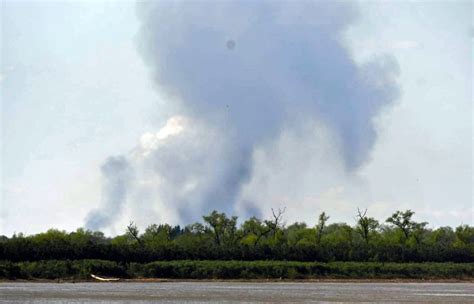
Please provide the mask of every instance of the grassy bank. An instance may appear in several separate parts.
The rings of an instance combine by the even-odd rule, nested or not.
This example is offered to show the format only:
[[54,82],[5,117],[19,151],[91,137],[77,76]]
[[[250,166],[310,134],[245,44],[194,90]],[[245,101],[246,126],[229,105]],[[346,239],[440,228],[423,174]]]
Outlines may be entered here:
[[159,261],[145,264],[131,263],[123,264],[111,261],[95,260],[77,260],[73,261],[57,260],[50,260],[46,261],[26,262],[13,263],[8,261],[0,261],[0,279],[88,279],[91,273],[100,275],[127,278],[160,278],[183,279],[317,279],[328,278],[351,279],[474,279],[474,263],[388,263],[332,262],[328,263],[312,262],[266,261],[192,261],[188,260],[172,261]]

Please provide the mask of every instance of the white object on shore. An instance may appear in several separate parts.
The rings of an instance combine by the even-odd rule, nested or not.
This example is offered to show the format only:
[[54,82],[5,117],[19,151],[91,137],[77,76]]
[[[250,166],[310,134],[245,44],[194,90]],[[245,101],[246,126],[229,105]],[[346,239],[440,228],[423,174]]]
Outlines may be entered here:
[[91,274],[91,277],[97,280],[102,281],[118,281],[121,279],[117,278],[105,278],[97,276],[93,274]]

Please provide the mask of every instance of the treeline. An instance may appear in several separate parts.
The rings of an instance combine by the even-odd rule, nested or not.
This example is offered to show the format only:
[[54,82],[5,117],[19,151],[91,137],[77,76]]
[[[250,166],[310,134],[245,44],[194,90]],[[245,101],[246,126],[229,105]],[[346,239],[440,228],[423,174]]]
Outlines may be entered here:
[[57,260],[78,260],[97,259],[121,263],[148,263],[156,261],[187,260],[232,260],[247,261],[268,260],[314,262],[355,261],[353,262],[443,262],[470,263],[474,262],[474,227],[462,224],[454,229],[450,227],[427,228],[427,222],[417,222],[413,220],[413,211],[397,211],[382,223],[367,215],[367,211],[357,210],[355,223],[351,225],[344,223],[336,223],[328,224],[329,216],[324,213],[320,214],[316,227],[309,227],[304,223],[294,223],[288,226],[283,223],[284,210],[272,210],[273,217],[263,220],[253,217],[238,225],[237,218],[215,211],[203,217],[203,222],[196,223],[183,227],[165,224],[151,225],[141,232],[133,222],[124,230],[124,234],[112,238],[104,236],[102,232],[85,230],[81,228],[72,233],[51,229],[46,232],[28,236],[16,234],[11,237],[0,236],[0,260],[14,262]]
[[90,260],[71,261],[67,260],[48,260],[46,261],[22,262],[15,263],[4,261],[0,263],[0,278],[15,279],[60,279],[79,280],[90,279],[90,274],[127,278],[160,278],[183,279],[318,279],[322,278],[351,279],[462,279],[472,280],[474,272],[474,263],[402,263],[346,262],[331,262],[327,263],[315,262],[267,261],[202,261],[198,260],[162,261],[143,264],[135,263],[121,263],[112,261]]

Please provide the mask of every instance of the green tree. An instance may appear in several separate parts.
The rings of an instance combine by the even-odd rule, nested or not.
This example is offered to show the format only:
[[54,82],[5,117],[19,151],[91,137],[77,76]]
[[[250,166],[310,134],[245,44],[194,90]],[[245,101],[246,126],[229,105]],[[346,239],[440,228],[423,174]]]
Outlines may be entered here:
[[213,234],[216,245],[227,244],[234,244],[237,239],[236,236],[236,227],[237,217],[233,216],[229,218],[224,213],[220,213],[215,210],[207,216],[203,216],[204,221],[208,224],[208,227],[211,233]]
[[474,227],[471,227],[467,225],[461,225],[457,227],[455,231],[456,237],[457,242],[465,246],[468,245],[474,245]]
[[327,220],[330,218],[330,217],[325,214],[325,212],[323,212],[319,215],[318,219],[318,223],[316,227],[316,241],[317,245],[320,245],[321,241],[326,225]]
[[270,229],[263,224],[261,220],[255,217],[251,217],[251,218],[245,221],[242,225],[241,230],[242,228],[243,237],[241,241],[243,244],[252,245],[256,246],[262,238],[270,232]]
[[287,227],[286,232],[288,243],[288,245],[293,246],[303,243],[309,243],[310,239],[312,239],[314,244],[314,237],[311,237],[315,230],[308,229],[306,223],[302,222],[301,223],[297,222]]
[[173,228],[168,224],[161,224],[159,225],[153,224],[148,226],[143,234],[140,238],[145,243],[150,246],[157,246],[161,244],[165,244],[170,242],[172,238],[172,232]]
[[427,224],[427,222],[418,223],[412,220],[412,216],[414,215],[414,212],[408,209],[405,212],[399,211],[394,212],[391,217],[387,218],[386,222],[387,222],[399,228],[402,232],[405,238],[405,241],[407,241],[414,231],[418,229],[423,229]]
[[378,227],[379,226],[379,222],[373,218],[366,215],[367,213],[367,209],[362,213],[358,207],[357,212],[357,221],[356,230],[360,235],[368,246],[370,237],[373,233]]

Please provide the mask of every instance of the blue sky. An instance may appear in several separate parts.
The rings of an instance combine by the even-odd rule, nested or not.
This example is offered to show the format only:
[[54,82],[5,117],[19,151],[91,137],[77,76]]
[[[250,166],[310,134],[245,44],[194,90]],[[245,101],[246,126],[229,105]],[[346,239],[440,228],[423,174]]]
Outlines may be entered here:
[[[100,166],[108,156],[128,153],[139,144],[143,134],[158,132],[177,111],[165,95],[153,86],[150,73],[137,50],[137,34],[139,27],[134,1],[115,2],[2,1],[1,101],[2,105],[2,191],[0,217],[0,234],[10,235],[15,232],[35,233],[52,227],[71,230],[83,225],[87,213],[101,203],[101,187]],[[360,2],[360,19],[346,33],[345,42],[357,62],[362,63],[384,53],[393,54],[400,66],[399,84],[403,93],[397,102],[377,116],[376,124],[379,137],[371,153],[370,161],[350,176],[341,171],[336,160],[329,157],[323,164],[315,160],[306,164],[300,163],[307,150],[310,155],[331,155],[310,144],[312,138],[298,139],[289,131],[283,134],[274,147],[275,156],[270,159],[264,150],[255,152],[255,176],[243,189],[242,198],[250,197],[259,201],[263,214],[283,201],[287,208],[288,222],[304,220],[313,225],[318,212],[325,210],[332,215],[331,221],[352,221],[356,207],[368,207],[371,214],[380,219],[388,217],[393,210],[410,208],[416,211],[419,218],[428,221],[433,226],[473,223],[472,136],[472,54],[472,5],[470,1],[432,2],[392,1],[387,2]],[[131,217],[143,226],[153,221],[166,221],[167,210],[157,210],[158,216],[151,218],[130,209],[141,207],[133,204],[125,208],[120,220],[106,232],[118,234]],[[296,175],[300,176],[299,186],[293,189],[282,187]],[[328,139],[322,134],[318,139],[323,143]],[[286,165],[287,170],[276,169]]]

